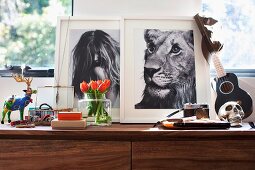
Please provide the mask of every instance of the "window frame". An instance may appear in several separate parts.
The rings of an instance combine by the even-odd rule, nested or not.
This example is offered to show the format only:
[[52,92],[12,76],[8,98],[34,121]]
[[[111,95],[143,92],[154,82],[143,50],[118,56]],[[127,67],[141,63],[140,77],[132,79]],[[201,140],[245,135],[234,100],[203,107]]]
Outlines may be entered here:
[[[233,73],[238,77],[255,77],[255,69],[225,69],[225,72],[228,73]],[[210,76],[213,77],[217,77],[217,75],[215,69],[211,69],[210,72]]]

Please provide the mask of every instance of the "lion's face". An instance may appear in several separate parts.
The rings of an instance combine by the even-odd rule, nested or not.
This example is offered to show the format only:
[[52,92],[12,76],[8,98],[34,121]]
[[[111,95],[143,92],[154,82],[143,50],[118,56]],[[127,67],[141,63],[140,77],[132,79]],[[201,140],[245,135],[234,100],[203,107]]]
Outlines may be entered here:
[[166,93],[166,94],[170,91],[169,88],[174,87],[181,85],[191,78],[194,78],[195,66],[194,54],[194,50],[193,31],[170,31],[150,30],[145,30],[144,38],[147,44],[147,48],[145,51],[144,77],[148,89],[159,92],[160,93]]

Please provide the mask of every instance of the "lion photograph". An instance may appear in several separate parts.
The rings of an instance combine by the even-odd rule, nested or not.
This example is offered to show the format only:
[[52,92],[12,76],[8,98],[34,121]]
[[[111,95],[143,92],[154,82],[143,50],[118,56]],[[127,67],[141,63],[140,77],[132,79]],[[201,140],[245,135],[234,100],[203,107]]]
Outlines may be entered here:
[[[194,45],[193,30],[170,30],[148,29],[144,29],[144,41],[146,44],[146,49],[144,50],[143,65],[138,66],[144,70],[140,79],[143,79],[144,85],[140,96],[137,97],[136,101],[139,100],[135,105],[135,109],[175,109],[182,108],[185,103],[196,103],[196,87],[195,66]],[[139,60],[136,57],[135,60]]]

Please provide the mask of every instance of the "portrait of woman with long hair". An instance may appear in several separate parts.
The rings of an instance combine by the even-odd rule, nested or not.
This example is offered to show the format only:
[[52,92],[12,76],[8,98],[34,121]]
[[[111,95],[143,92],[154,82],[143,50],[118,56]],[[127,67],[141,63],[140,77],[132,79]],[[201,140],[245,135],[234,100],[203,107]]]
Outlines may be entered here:
[[[109,91],[106,95],[107,98],[111,99],[113,107],[119,107],[119,98],[120,84],[119,86],[120,78],[120,72],[119,63],[120,57],[119,34],[119,30],[108,30],[110,32],[114,35],[110,36],[106,30],[90,30],[83,33],[80,37],[78,42],[75,46],[72,51],[72,63],[73,67],[72,78],[72,86],[74,86],[75,95],[80,99],[83,98],[83,94],[80,90],[80,84],[83,80],[89,82],[92,80],[99,80],[99,79],[103,80],[107,79],[111,80],[111,86]],[[117,37],[114,40],[113,36]]]

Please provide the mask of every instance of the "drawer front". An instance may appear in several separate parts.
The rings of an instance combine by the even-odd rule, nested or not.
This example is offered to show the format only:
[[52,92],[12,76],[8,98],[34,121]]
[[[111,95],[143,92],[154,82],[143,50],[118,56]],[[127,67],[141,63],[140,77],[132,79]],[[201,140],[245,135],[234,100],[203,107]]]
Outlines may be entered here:
[[0,169],[45,169],[122,169],[131,169],[131,142],[107,141],[94,141],[60,140],[11,140],[0,140]]
[[152,141],[144,142],[136,142],[132,143],[132,169],[174,169],[187,169],[191,170],[200,169],[210,169],[224,170],[228,169],[233,170],[237,169],[238,170],[242,169],[243,170],[254,170],[255,166],[255,141],[249,140],[232,141],[222,140],[215,141],[161,141],[157,142]]

